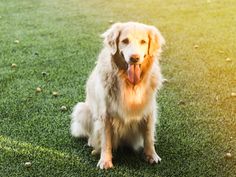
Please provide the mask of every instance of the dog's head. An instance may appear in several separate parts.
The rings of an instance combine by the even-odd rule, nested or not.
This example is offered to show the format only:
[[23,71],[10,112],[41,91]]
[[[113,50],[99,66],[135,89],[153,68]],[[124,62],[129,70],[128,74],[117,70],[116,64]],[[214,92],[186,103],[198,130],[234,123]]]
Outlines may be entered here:
[[[140,80],[142,64],[150,57],[154,58],[161,52],[161,48],[165,41],[158,29],[153,26],[146,25],[139,23],[131,22],[126,23],[116,23],[102,35],[104,38],[104,42],[106,46],[110,49],[112,55],[118,55],[121,57],[117,57],[117,60],[124,60],[127,66],[127,73],[129,81],[133,84],[137,84]],[[120,61],[115,61],[118,62]]]

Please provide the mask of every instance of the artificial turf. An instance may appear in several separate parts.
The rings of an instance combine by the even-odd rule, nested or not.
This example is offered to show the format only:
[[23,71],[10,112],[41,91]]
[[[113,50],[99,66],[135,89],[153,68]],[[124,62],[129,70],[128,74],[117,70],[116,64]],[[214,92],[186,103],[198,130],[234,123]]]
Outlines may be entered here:
[[[177,176],[198,177],[203,176],[236,177],[236,98],[230,95],[236,91],[236,45],[235,41],[236,33],[236,2],[232,0],[225,1],[213,0],[173,0],[117,1],[93,0],[89,1],[77,0],[59,0],[55,1],[37,0],[0,0],[0,176],[6,177],[23,176],[139,176],[153,176],[168,177]],[[165,37],[167,42],[161,62],[163,72],[168,81],[160,92],[158,98],[160,114],[157,135],[156,149],[162,160],[161,164],[153,166],[148,165],[142,158],[141,154],[123,150],[114,153],[114,161],[115,168],[107,171],[99,170],[96,166],[99,157],[90,155],[91,149],[85,146],[86,140],[72,138],[69,132],[70,114],[73,107],[78,101],[83,101],[85,97],[85,82],[95,63],[99,51],[102,47],[102,39],[98,36],[110,26],[111,21],[137,21],[157,26]],[[60,106],[66,106],[67,110],[62,111]],[[41,88],[42,92],[36,93],[37,87]],[[232,157],[226,157],[226,153],[231,153]],[[12,63],[16,63],[16,67],[11,67]],[[24,164],[30,162],[29,168]],[[56,91],[58,96],[51,95]],[[225,61],[228,57],[232,61]]]

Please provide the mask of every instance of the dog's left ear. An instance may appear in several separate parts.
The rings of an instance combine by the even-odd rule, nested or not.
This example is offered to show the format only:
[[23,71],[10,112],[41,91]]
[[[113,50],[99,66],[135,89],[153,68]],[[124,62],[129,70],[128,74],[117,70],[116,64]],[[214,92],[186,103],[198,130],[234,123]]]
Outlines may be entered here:
[[104,33],[100,36],[104,38],[104,44],[110,48],[111,50],[111,54],[114,55],[116,53],[118,46],[117,47],[118,41],[117,41],[118,39],[120,34],[122,23],[116,23],[112,25],[108,30],[104,32]]
[[155,56],[159,54],[160,53],[161,53],[163,45],[165,44],[165,40],[161,33],[160,32],[157,28],[153,26],[149,26],[148,29],[149,27],[149,41],[148,54],[151,56]]

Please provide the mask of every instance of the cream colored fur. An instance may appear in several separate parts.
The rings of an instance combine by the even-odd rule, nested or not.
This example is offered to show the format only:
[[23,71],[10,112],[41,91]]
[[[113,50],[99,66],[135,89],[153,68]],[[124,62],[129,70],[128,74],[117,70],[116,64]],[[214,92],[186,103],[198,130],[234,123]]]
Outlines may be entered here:
[[[88,137],[88,145],[94,148],[93,153],[102,153],[98,165],[102,169],[112,168],[112,150],[123,145],[130,145],[135,149],[144,148],[144,152],[149,163],[158,163],[161,159],[156,153],[154,148],[155,134],[155,128],[157,117],[157,111],[156,96],[157,90],[162,86],[162,77],[158,61],[161,51],[161,47],[165,41],[160,32],[155,27],[133,22],[126,23],[116,23],[103,34],[104,40],[104,47],[99,55],[97,63],[88,80],[86,86],[86,100],[77,104],[74,108],[72,115],[71,128],[71,134],[76,137]],[[113,55],[118,52],[122,52],[125,62],[129,63],[129,57],[133,54],[140,54],[140,64],[142,65],[146,60],[150,60],[151,64],[147,67],[143,69],[143,78],[139,84],[133,85],[127,82],[125,71],[122,71],[114,62]],[[129,44],[122,43],[122,38],[129,38],[130,42]],[[146,43],[141,45],[139,42],[143,38]]]

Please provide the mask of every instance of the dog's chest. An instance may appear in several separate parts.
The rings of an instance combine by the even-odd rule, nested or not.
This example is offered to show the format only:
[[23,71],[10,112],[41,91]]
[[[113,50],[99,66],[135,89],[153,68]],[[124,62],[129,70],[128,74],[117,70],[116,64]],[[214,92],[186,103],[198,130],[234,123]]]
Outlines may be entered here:
[[116,85],[115,89],[110,90],[109,93],[107,100],[108,111],[111,116],[119,118],[125,121],[138,121],[142,119],[144,115],[145,115],[149,112],[148,108],[150,104],[152,96],[153,98],[153,92],[149,92],[143,87],[132,88],[130,87],[121,86],[117,87]]
[[120,102],[122,107],[126,108],[131,111],[137,111],[141,109],[146,105],[149,100],[150,94],[152,94],[153,93],[148,93],[146,88],[145,87],[141,85],[141,86],[130,87],[130,86],[123,85],[121,88],[120,93]]

